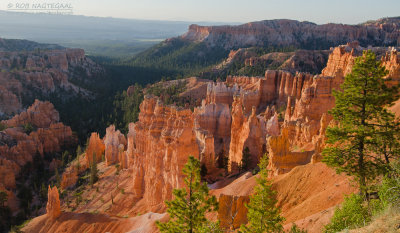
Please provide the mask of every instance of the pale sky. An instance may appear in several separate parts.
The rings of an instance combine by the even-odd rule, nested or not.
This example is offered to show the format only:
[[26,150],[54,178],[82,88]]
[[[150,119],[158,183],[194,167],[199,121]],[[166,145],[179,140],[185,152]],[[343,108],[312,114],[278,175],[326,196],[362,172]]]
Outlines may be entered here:
[[79,15],[122,18],[143,19],[168,20],[197,21],[232,22],[248,22],[269,19],[281,19],[283,18],[314,22],[320,24],[333,22],[336,23],[355,24],[384,17],[400,16],[400,0],[239,0],[204,0],[200,1],[188,0],[0,0],[0,10],[7,10],[7,5],[11,3],[69,3],[72,5],[74,14]]

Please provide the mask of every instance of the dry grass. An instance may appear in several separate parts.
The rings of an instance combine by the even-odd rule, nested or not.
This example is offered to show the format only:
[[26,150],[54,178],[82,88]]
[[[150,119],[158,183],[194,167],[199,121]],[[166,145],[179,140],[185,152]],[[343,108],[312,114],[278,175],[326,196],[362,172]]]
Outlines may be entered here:
[[374,217],[370,224],[364,227],[348,231],[344,231],[342,232],[359,233],[400,233],[400,208],[390,207],[380,214]]

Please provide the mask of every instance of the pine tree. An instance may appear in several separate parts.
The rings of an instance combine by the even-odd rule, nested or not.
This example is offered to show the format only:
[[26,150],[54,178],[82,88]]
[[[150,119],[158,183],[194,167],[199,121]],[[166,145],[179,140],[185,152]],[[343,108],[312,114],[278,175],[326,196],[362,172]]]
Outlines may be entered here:
[[46,188],[45,183],[42,183],[41,186],[39,194],[40,194],[40,199],[44,202],[47,198],[48,189]]
[[280,216],[280,209],[276,207],[277,201],[276,196],[276,192],[272,190],[272,185],[270,180],[268,180],[268,171],[267,167],[268,163],[268,156],[265,154],[261,159],[259,165],[260,170],[259,174],[260,176],[257,180],[257,185],[254,189],[254,194],[250,198],[250,202],[246,206],[248,210],[247,219],[248,217],[248,225],[242,225],[240,229],[240,233],[254,233],[277,232],[282,232],[283,230],[282,224],[284,220],[284,218]]
[[242,158],[240,166],[240,170],[242,171],[246,171],[246,170],[250,169],[251,161],[251,156],[250,151],[248,147],[245,147],[242,152]]
[[78,145],[76,152],[76,156],[78,157],[82,154],[82,150],[80,145]]
[[56,186],[59,186],[61,183],[61,179],[58,171],[58,167],[56,164],[55,171],[55,176],[56,182]]
[[[183,169],[183,172],[186,177],[184,181],[186,185],[186,188],[176,189],[173,190],[173,194],[175,198],[171,201],[166,201],[167,211],[170,217],[169,221],[164,223],[160,222],[157,222],[157,226],[162,233],[191,233],[204,232],[205,227],[207,230],[211,224],[205,217],[205,213],[216,211],[218,207],[217,202],[215,197],[208,194],[209,190],[206,183],[201,183],[200,170],[200,161],[191,156],[190,156],[187,163]],[[211,232],[219,232],[217,231],[208,231]]]
[[94,183],[97,182],[98,178],[98,171],[97,166],[96,155],[97,154],[93,153],[93,159],[91,164],[90,165],[90,183],[92,187]]
[[399,98],[398,91],[398,86],[388,87],[383,78],[388,73],[377,59],[374,53],[370,51],[364,51],[363,56],[356,58],[351,74],[346,75],[340,91],[333,91],[336,106],[329,112],[337,123],[337,126],[329,127],[326,132],[327,140],[327,145],[323,152],[324,157],[323,160],[328,165],[336,168],[336,172],[345,172],[347,175],[354,176],[358,182],[360,190],[360,194],[366,195],[368,182],[374,179],[377,175],[387,173],[389,159],[393,157],[398,157],[399,153],[399,143],[395,141],[399,138],[399,124],[395,122],[395,116],[386,108]]
[[2,208],[6,205],[5,204],[8,200],[8,196],[6,192],[2,191],[0,191],[0,208]]

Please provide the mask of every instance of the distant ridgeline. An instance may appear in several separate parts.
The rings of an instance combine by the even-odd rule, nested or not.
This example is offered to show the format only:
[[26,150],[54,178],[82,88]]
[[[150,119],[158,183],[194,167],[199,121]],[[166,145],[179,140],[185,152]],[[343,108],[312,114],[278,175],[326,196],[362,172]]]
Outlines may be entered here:
[[400,17],[386,18],[357,25],[331,24],[318,25],[310,22],[302,22],[284,19],[253,22],[236,26],[207,26],[191,25],[184,35],[168,39],[136,56],[128,62],[131,66],[150,67],[166,70],[169,75],[176,76],[196,75],[203,71],[211,72],[215,65],[227,57],[231,50],[256,47],[258,56],[272,52],[292,52],[298,49],[315,50],[326,50],[332,47],[357,40],[362,47],[375,46],[398,46],[400,42]]
[[62,46],[54,44],[44,44],[31,41],[27,40],[11,39],[6,39],[0,38],[0,52],[8,52],[25,51],[44,50],[61,49],[65,49]]

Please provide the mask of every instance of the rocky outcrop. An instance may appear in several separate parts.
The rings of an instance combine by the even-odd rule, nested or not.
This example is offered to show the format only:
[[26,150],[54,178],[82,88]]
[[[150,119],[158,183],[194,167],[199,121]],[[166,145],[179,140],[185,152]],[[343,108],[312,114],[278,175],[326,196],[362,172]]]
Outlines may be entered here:
[[100,137],[98,133],[92,133],[90,137],[88,146],[86,150],[86,159],[88,164],[91,164],[93,160],[93,158],[96,158],[96,162],[98,162],[102,161],[102,157],[105,151],[105,146],[103,141]]
[[125,136],[118,130],[116,131],[114,125],[110,125],[106,130],[106,134],[104,138],[105,152],[105,157],[106,163],[108,166],[112,164],[120,162],[119,157],[120,159],[120,150],[124,151],[127,145],[127,142]]
[[[210,158],[214,157],[220,153],[229,151],[230,132],[231,126],[231,114],[230,109],[228,104],[215,102],[206,103],[204,100],[202,106],[195,109],[194,112],[194,124],[197,140],[199,144],[200,148],[200,153]],[[214,164],[209,160],[211,167]]]
[[269,160],[268,168],[270,172],[269,176],[270,175],[276,175],[283,174],[288,172],[295,167],[300,165],[304,165],[310,163],[313,153],[312,151],[296,152],[291,152],[290,147],[289,138],[287,129],[283,128],[281,135],[277,136],[270,137],[268,140],[268,144],[269,152],[268,150]]
[[375,23],[356,25],[330,24],[319,25],[308,22],[302,22],[284,19],[253,22],[236,26],[208,26],[190,25],[187,33],[180,37],[183,40],[195,42],[204,42],[210,46],[219,46],[228,50],[237,47],[242,48],[256,46],[261,47],[265,46],[265,41],[268,41],[268,46],[277,46],[284,47],[293,46],[308,49],[327,49],[331,46],[335,46],[356,40],[360,41],[362,46],[374,45],[389,46],[398,44],[398,40],[400,32],[400,22],[399,18],[389,18],[375,21]]
[[250,166],[253,167],[258,163],[259,159],[265,151],[265,135],[261,126],[260,119],[256,115],[256,110],[253,106],[253,111],[249,117],[244,117],[242,109],[242,104],[240,103],[240,99],[236,97],[232,107],[232,119],[231,136],[231,140],[229,154],[229,169],[230,171],[238,169],[241,163],[243,155],[242,151],[246,148],[249,148],[250,155]]
[[221,228],[226,229],[232,230],[237,229],[243,224],[247,224],[247,209],[245,206],[249,201],[249,196],[236,196],[220,194],[218,201],[219,201],[218,218]]
[[50,125],[59,121],[59,115],[52,104],[49,102],[42,102],[36,99],[32,106],[31,106],[24,112],[20,114],[15,116],[9,120],[3,121],[1,122],[9,127],[16,127],[24,125],[30,123],[33,127],[40,128],[46,128],[50,127]]
[[[73,78],[79,80],[92,77],[103,72],[103,69],[85,56],[84,50],[80,49],[60,49],[58,50],[23,51],[7,52],[0,52],[0,117],[7,117],[22,111],[22,104],[21,99],[27,100],[42,97],[49,97],[51,93],[56,93],[64,99],[80,95],[88,98],[91,94],[83,88],[72,84],[69,80]],[[83,80],[83,82],[88,82],[88,80]]]
[[399,83],[400,83],[400,54],[396,49],[392,48],[392,50],[387,52],[386,53],[381,59],[382,63],[386,68],[388,71],[388,78],[389,76],[392,80],[390,84],[395,85]]
[[148,210],[159,210],[164,208],[163,201],[168,200],[172,198],[172,189],[182,187],[183,183],[182,169],[189,155],[199,158],[199,148],[196,142],[196,135],[193,128],[194,124],[193,113],[188,109],[182,109],[175,107],[164,106],[157,98],[146,96],[140,107],[139,121],[135,124],[131,123],[129,126],[128,145],[127,153],[130,161],[129,164],[133,171],[133,187],[132,192],[139,198],[143,198]]
[[[50,102],[43,102],[36,100],[34,104],[25,111],[9,120],[0,122],[8,128],[0,132],[0,185],[10,191],[15,189],[15,180],[23,166],[28,162],[33,161],[34,156],[40,156],[42,159],[45,154],[60,152],[62,147],[67,147],[73,145],[77,139],[73,136],[71,128],[58,122],[59,115]],[[31,125],[33,131],[29,133],[24,130],[23,125]]]
[[52,189],[49,185],[48,190],[48,200],[46,208],[46,211],[47,215],[54,219],[58,218],[61,214],[61,209],[60,204],[59,193],[57,188],[55,185]]

